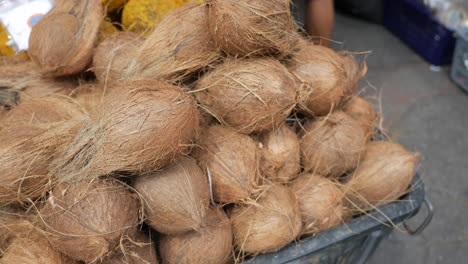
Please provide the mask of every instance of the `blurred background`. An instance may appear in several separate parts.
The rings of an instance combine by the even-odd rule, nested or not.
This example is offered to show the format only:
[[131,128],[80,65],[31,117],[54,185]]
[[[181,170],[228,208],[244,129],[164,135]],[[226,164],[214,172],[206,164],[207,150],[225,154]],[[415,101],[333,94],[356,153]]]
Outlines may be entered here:
[[[375,102],[381,107],[384,119],[384,127],[391,132],[393,139],[413,150],[421,152],[424,156],[419,172],[422,176],[426,185],[427,195],[434,205],[435,213],[433,221],[421,235],[411,236],[402,231],[393,232],[388,239],[384,240],[371,259],[370,263],[465,263],[468,255],[468,154],[468,138],[466,134],[468,127],[468,97],[466,93],[468,86],[468,30],[467,1],[436,0],[432,1],[405,0],[369,1],[335,0],[336,15],[331,47],[338,49],[345,49],[357,52],[368,52],[364,56],[369,68],[367,76],[360,86],[362,95],[379,99]],[[424,214],[424,208],[419,214]],[[418,222],[418,217],[413,221]]]

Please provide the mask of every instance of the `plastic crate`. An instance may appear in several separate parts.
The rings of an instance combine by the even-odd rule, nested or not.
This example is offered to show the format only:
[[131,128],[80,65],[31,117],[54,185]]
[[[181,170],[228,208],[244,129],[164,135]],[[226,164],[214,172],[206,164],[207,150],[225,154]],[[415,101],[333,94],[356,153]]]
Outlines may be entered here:
[[378,208],[380,212],[376,211],[372,212],[368,215],[364,215],[354,219],[347,223],[330,230],[322,232],[315,236],[307,237],[297,242],[291,244],[278,252],[260,255],[243,263],[248,264],[255,264],[266,263],[270,264],[291,263],[330,264],[331,263],[342,264],[348,263],[357,264],[366,263],[368,259],[376,249],[382,239],[390,234],[393,230],[393,225],[402,223],[416,214],[424,203],[428,206],[428,215],[420,226],[415,230],[410,230],[404,223],[404,226],[410,234],[415,234],[420,232],[428,225],[432,218],[432,206],[425,197],[424,186],[418,174],[413,178],[412,187],[412,192],[402,197],[402,201],[398,201]]
[[427,61],[433,65],[439,66],[451,63],[455,42],[454,32],[441,23],[432,15],[430,10],[423,5],[420,1],[414,0],[384,0],[384,26],[390,31],[398,37]]
[[457,84],[466,92],[468,92],[468,28],[457,33],[457,39],[456,46],[453,58],[453,61],[451,71],[451,79]]

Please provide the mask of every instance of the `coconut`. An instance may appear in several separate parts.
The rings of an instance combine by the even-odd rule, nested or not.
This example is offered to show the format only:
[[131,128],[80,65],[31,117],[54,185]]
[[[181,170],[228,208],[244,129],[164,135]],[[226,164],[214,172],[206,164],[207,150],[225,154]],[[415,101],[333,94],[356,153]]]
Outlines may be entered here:
[[156,252],[156,248],[151,238],[144,233],[138,230],[130,234],[129,238],[125,240],[123,245],[123,249],[119,248],[118,250],[98,261],[98,263],[103,264],[158,264],[158,261]]
[[135,190],[141,195],[145,209],[148,224],[160,233],[169,234],[178,234],[199,229],[204,221],[209,203],[209,191],[208,180],[193,158],[183,157],[161,171],[142,176],[137,177],[134,184]]
[[1,264],[15,264],[19,263],[24,264],[72,264],[77,262],[67,258],[53,248],[46,239],[42,238],[17,238],[13,241],[4,254],[0,261]]
[[177,83],[186,79],[219,59],[220,55],[213,42],[207,28],[207,20],[204,6],[191,3],[189,3],[172,11],[165,16],[161,22],[142,44],[138,50],[136,55],[126,56],[129,60],[128,66],[123,75],[123,79],[161,79],[168,82]]
[[132,228],[138,224],[138,202],[125,186],[113,180],[96,180],[90,182],[86,181],[69,184],[59,184],[51,192],[46,204],[40,212],[49,240],[56,249],[74,259],[91,262],[98,259],[114,249],[120,243],[120,239]]
[[232,129],[224,126],[213,125],[205,130],[201,136],[199,142],[199,147],[194,149],[193,155],[196,157],[204,171],[208,171],[211,176],[214,199],[221,203],[233,203],[247,199],[252,195],[256,187],[257,177],[257,168],[258,158],[256,142],[248,136],[238,133]]
[[359,166],[344,187],[348,202],[359,211],[371,209],[377,206],[395,201],[401,196],[406,193],[409,186],[415,173],[415,168],[418,161],[419,154],[412,153],[400,145],[390,142],[380,141],[378,142],[372,142],[368,144],[365,154]]
[[75,78],[48,78],[41,76],[38,68],[32,62],[28,61],[23,63],[0,65],[0,87],[4,87],[13,92],[21,92],[20,99],[25,98],[39,98],[46,97],[52,94],[68,94],[77,84]]
[[75,89],[73,96],[76,101],[89,115],[93,115],[101,108],[106,92],[108,92],[108,88],[98,84],[92,83],[87,83],[79,86]]
[[93,69],[99,82],[103,83],[107,83],[107,81],[116,81],[120,79],[123,71],[128,67],[128,58],[134,57],[139,46],[143,43],[144,39],[135,33],[129,32],[119,32],[113,34],[100,43],[98,47],[96,48],[93,59]]
[[338,177],[356,168],[365,151],[367,139],[359,123],[342,111],[335,111],[328,116],[306,123],[301,140],[301,158],[305,171],[309,171],[332,178]]
[[367,67],[365,63],[362,66],[358,64],[351,53],[347,51],[340,51],[339,53],[342,57],[343,61],[343,65],[347,78],[347,83],[346,87],[344,91],[345,93],[345,97],[352,97],[355,93],[358,87],[359,81],[366,75],[367,71]]
[[301,230],[302,225],[300,211],[298,202],[292,190],[287,187],[276,184],[270,186],[260,195],[255,204],[236,205],[231,211],[230,218],[232,222],[236,245],[240,251],[251,253],[264,253],[277,251],[291,242],[297,237]]
[[262,144],[260,160],[260,168],[263,176],[273,181],[281,183],[287,183],[292,179],[298,175],[301,169],[300,160],[300,144],[298,136],[292,129],[292,128],[286,125],[282,125],[278,130],[273,130],[260,136],[259,139]]
[[3,128],[0,132],[0,167],[0,205],[31,201],[43,195],[55,182],[49,174],[49,164],[57,157],[57,153],[71,142],[81,126],[81,119],[84,115],[71,101],[60,98],[51,98],[38,100],[34,99],[25,101],[6,114],[2,121]]
[[307,173],[304,173],[291,183],[291,187],[296,196],[299,203],[303,226],[301,233],[308,234],[317,233],[338,225],[342,223],[342,216],[344,212],[344,208],[342,204],[343,195],[338,186],[339,184],[319,175]]
[[157,81],[133,81],[121,82],[113,87],[112,93],[106,95],[100,108],[86,127],[82,129],[73,142],[60,159],[53,164],[53,173],[64,180],[96,177],[114,172],[138,172],[143,173],[160,169],[175,160],[181,153],[189,148],[193,137],[195,136],[199,126],[199,113],[194,99],[180,88]]
[[338,106],[341,102],[345,94],[347,79],[342,57],[334,51],[329,48],[319,45],[307,45],[295,54],[290,69],[293,74],[297,79],[297,93],[300,109],[305,113],[313,115],[326,115]]
[[218,47],[230,55],[250,56],[283,53],[290,53],[293,45],[290,32],[295,30],[293,19],[290,12],[290,0],[257,0],[253,1],[245,0],[236,1],[232,0],[207,0],[210,32]]
[[345,113],[349,115],[359,123],[365,132],[365,133],[369,139],[374,135],[375,127],[378,120],[378,116],[373,107],[368,101],[361,97],[356,96],[351,99],[344,105],[342,109]]
[[292,76],[288,73],[287,69],[276,60],[271,58],[261,58],[257,59],[229,59],[211,72],[201,78],[196,87],[196,96],[205,109],[223,123],[234,128],[240,132],[248,134],[258,132],[267,131],[278,126],[288,117],[295,104],[295,85]]
[[40,68],[44,75],[54,77],[68,75],[78,73],[84,70],[88,65],[92,58],[94,45],[97,40],[100,25],[103,19],[103,11],[100,1],[90,0],[58,0],[51,11],[40,20],[32,29],[29,41],[29,54],[31,58]]
[[230,259],[232,248],[232,244],[233,236],[230,221],[222,209],[216,208],[211,208],[208,212],[208,217],[205,225],[202,229],[175,236],[163,236],[159,243],[161,256],[163,263],[172,264],[214,264],[225,263]]

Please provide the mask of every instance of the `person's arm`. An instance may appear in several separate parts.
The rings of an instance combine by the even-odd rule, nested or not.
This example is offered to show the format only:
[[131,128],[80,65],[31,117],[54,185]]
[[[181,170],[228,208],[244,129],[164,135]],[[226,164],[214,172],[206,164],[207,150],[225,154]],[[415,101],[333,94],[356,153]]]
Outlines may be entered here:
[[305,0],[308,1],[306,16],[306,22],[305,24],[307,33],[311,36],[316,37],[320,37],[320,43],[325,46],[329,46],[334,23],[334,7],[333,0]]

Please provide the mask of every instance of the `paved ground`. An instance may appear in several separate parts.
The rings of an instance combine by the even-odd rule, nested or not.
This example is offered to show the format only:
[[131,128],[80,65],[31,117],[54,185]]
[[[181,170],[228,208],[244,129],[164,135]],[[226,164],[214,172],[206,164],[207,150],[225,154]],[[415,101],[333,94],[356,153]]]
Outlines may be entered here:
[[393,138],[412,150],[421,152],[425,157],[420,167],[419,171],[423,178],[429,198],[434,204],[436,213],[430,226],[419,236],[412,237],[401,232],[396,231],[382,243],[370,262],[382,264],[391,263],[411,264],[456,263],[468,263],[468,94],[464,93],[448,79],[448,68],[438,72],[431,71],[428,64],[383,27],[344,16],[338,16],[333,40],[341,41],[343,48],[354,51],[371,51],[367,58],[369,70],[366,80],[362,85],[365,89],[365,94],[377,95],[381,91],[385,127],[393,131]]

